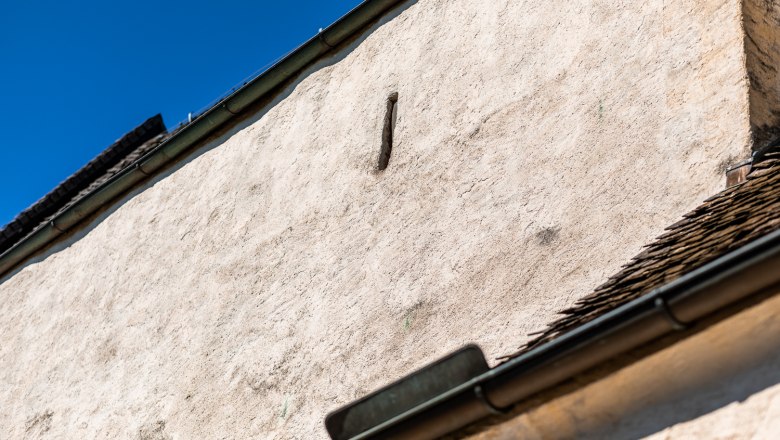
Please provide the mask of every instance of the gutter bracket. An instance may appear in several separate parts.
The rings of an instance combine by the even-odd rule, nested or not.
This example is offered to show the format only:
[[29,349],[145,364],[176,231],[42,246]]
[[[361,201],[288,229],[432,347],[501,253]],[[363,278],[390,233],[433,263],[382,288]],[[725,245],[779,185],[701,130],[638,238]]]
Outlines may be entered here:
[[481,385],[476,385],[473,389],[474,394],[477,398],[489,412],[490,414],[495,415],[504,415],[508,413],[508,410],[499,408],[490,402],[485,394],[484,390]]
[[689,324],[682,321],[677,318],[673,313],[665,299],[659,296],[655,299],[654,303],[657,310],[659,310],[666,319],[671,325],[674,330],[679,331],[686,330],[689,326]]

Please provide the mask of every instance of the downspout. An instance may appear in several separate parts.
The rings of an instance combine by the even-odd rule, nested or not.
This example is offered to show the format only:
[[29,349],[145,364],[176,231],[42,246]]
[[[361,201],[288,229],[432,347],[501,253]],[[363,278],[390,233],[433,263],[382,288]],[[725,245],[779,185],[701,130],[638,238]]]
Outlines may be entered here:
[[682,330],[699,320],[723,308],[769,288],[780,287],[780,230],[744,246],[668,284],[552,341],[494,368],[447,392],[357,435],[346,437],[331,434],[336,440],[381,439],[393,438],[412,439],[433,439],[448,434],[490,415],[503,411],[541,391],[549,389],[574,376],[628,351],[671,333]]
[[277,63],[200,115],[170,138],[138,160],[135,164],[127,168],[99,187],[48,223],[39,227],[35,231],[0,255],[0,276],[4,276],[12,269],[62,235],[71,232],[76,225],[133,188],[148,177],[181,159],[198,143],[242,114],[247,107],[274,92],[287,81],[301,73],[305,68],[365,28],[403,0],[366,0],[351,11]]

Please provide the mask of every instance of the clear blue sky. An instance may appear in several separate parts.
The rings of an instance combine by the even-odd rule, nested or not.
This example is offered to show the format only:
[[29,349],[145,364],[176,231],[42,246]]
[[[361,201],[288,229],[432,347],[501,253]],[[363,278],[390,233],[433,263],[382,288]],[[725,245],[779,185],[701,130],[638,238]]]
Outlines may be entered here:
[[196,112],[257,71],[296,47],[360,3],[360,0],[220,1],[143,0],[125,1],[44,1],[4,1],[0,15],[0,181],[0,226],[5,224],[122,135],[150,116],[161,112],[169,129],[186,118],[188,112]]

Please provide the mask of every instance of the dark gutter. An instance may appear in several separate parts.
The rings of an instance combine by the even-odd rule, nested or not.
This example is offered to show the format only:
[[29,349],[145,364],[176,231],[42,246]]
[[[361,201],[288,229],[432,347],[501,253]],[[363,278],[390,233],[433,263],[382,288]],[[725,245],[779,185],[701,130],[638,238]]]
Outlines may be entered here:
[[0,229],[0,253],[5,251],[21,240],[48,218],[54,215],[93,183],[121,161],[130,153],[157,136],[166,132],[162,117],[158,114],[144,122],[123,136],[103,151],[99,155],[82,167],[29,207],[16,216],[12,221]]
[[492,369],[457,387],[355,436],[349,439],[433,439],[451,433],[483,418],[503,411],[540,392],[551,388],[572,377],[630,350],[638,348],[654,340],[685,328],[723,308],[780,283],[780,231],[776,231],[736,250],[678,279],[616,309],[552,341]]
[[244,111],[250,106],[274,93],[309,66],[339,45],[354,36],[403,0],[366,0],[351,11],[267,70],[218,102],[149,153],[93,191],[48,223],[43,225],[0,255],[0,276],[5,275],[16,266],[61,236],[72,231],[80,223],[127,192],[152,175],[182,159],[200,142],[244,115]]

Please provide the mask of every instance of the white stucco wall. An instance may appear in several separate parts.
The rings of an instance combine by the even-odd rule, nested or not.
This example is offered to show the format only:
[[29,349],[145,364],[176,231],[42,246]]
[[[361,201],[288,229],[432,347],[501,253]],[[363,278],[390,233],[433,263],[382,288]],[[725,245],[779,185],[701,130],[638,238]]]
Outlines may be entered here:
[[[479,343],[491,358],[510,352],[563,308],[592,289],[680,215],[724,186],[723,166],[747,156],[749,132],[739,1],[598,1],[420,0],[391,15],[335,58],[321,62],[263,112],[202,149],[189,160],[135,192],[77,236],[32,261],[0,284],[0,438],[324,438],[324,414],[469,342]],[[399,92],[396,141],[388,170],[374,172],[387,94]]]
[[765,301],[607,377],[472,437],[473,440],[597,439],[723,439],[738,440],[742,439],[771,440],[780,437],[780,294]]

